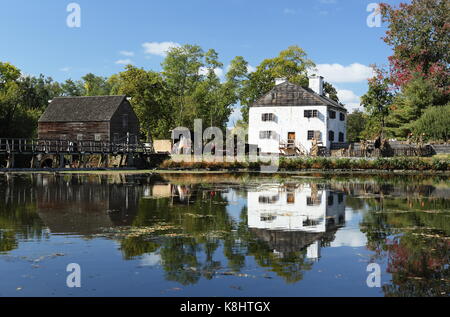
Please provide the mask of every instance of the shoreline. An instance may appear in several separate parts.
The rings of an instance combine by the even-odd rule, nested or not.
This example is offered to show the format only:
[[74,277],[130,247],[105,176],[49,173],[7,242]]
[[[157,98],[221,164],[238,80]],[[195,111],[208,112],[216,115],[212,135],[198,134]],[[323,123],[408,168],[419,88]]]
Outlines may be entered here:
[[79,169],[57,168],[34,169],[28,168],[10,168],[12,169],[0,168],[0,174],[88,174],[248,174],[271,175],[278,175],[282,174],[291,175],[308,175],[312,174],[333,175],[384,175],[388,174],[399,175],[412,175],[435,176],[450,176],[450,171],[428,170],[406,170],[396,169],[392,170],[382,169],[320,169],[286,170],[281,169],[274,172],[263,172],[255,170],[243,169],[220,169],[216,170],[204,169],[162,169],[158,168],[154,169],[117,168],[85,168]]

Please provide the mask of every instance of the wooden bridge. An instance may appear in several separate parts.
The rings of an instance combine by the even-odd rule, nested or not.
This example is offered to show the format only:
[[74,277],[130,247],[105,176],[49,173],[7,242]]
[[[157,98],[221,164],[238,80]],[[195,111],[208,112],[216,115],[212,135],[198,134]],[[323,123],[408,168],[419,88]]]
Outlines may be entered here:
[[69,156],[79,158],[85,155],[100,155],[102,160],[109,155],[119,155],[123,158],[124,156],[135,155],[143,157],[147,157],[154,153],[152,147],[142,143],[136,142],[116,142],[90,141],[83,141],[79,140],[75,141],[65,140],[35,140],[11,138],[0,138],[0,156],[6,156],[7,168],[14,167],[14,157],[17,155],[28,155],[32,157],[31,165],[33,168],[35,157],[52,156],[59,158],[59,166],[63,168],[65,164],[64,156]]

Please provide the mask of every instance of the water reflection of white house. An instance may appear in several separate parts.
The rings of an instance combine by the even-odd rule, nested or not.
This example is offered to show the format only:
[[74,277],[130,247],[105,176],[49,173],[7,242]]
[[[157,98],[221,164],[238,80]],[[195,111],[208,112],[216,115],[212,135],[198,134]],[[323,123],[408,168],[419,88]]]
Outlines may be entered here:
[[[345,207],[344,194],[328,190],[316,184],[307,184],[281,185],[277,184],[275,185],[265,185],[253,191],[248,191],[248,226],[255,229],[267,231],[272,231],[270,240],[276,237],[281,240],[280,232],[298,232],[303,235],[301,239],[294,238],[297,242],[302,241],[308,245],[298,246],[298,249],[308,246],[307,252],[308,258],[318,258],[320,255],[320,249],[319,242],[321,234],[341,226],[345,223]],[[272,232],[278,232],[277,236]]]

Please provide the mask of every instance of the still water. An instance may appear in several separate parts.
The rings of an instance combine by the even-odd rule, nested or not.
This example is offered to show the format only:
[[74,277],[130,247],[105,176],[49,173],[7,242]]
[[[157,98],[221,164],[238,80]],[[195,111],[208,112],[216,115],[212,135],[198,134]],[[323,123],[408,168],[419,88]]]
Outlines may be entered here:
[[[303,296],[448,296],[450,292],[449,252],[450,246],[450,180],[444,177],[314,177],[201,174],[90,175],[86,174],[2,174],[0,180],[0,296]],[[77,263],[81,269],[81,288],[69,288],[66,283],[69,263]],[[376,270],[367,268],[373,262],[380,268],[380,287],[376,287]]]

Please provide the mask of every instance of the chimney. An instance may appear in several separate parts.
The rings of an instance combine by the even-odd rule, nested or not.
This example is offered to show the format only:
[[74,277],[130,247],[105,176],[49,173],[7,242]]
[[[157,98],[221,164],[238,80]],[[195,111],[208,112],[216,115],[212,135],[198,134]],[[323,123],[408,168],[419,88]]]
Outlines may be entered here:
[[275,80],[275,84],[276,86],[281,84],[287,81],[287,79],[285,78],[276,78]]
[[311,76],[309,79],[309,88],[313,90],[315,92],[320,95],[323,95],[323,77],[321,76]]

